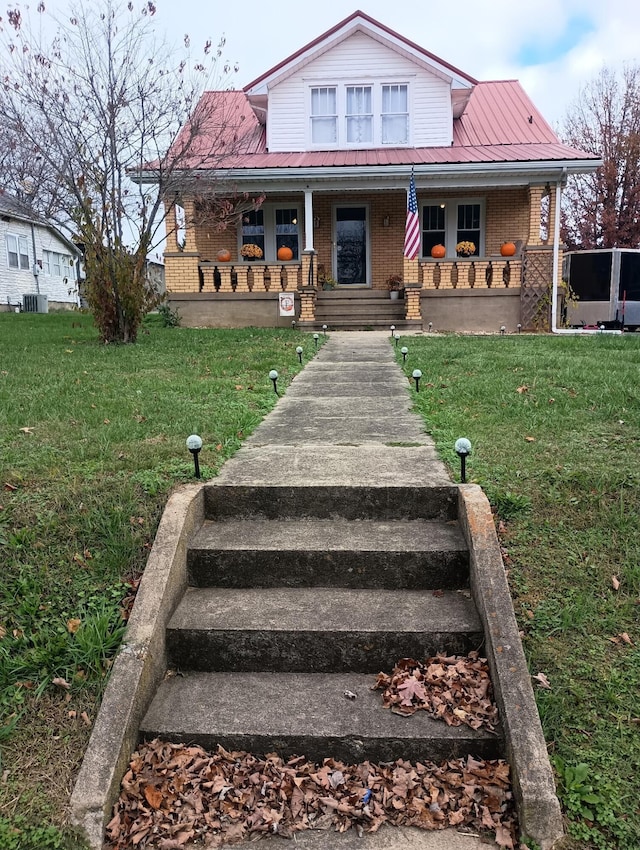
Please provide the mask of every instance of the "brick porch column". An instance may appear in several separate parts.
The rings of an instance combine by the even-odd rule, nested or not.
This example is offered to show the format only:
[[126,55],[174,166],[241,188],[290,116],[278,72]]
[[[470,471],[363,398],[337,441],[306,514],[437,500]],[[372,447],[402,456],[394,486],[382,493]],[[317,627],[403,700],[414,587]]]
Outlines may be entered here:
[[421,287],[419,283],[405,284],[405,320],[422,321],[421,306]]
[[419,284],[419,263],[418,259],[410,260],[404,257],[403,264],[403,278],[405,285],[410,284]]
[[300,312],[299,319],[300,323],[313,323],[315,319],[315,313],[316,291],[315,287],[303,287],[300,293]]

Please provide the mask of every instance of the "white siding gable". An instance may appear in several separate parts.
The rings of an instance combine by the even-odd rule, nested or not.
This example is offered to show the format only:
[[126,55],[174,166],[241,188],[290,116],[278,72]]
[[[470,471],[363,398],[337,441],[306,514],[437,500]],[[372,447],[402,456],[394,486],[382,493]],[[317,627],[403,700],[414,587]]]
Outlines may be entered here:
[[[310,137],[310,91],[313,86],[336,86],[341,93],[346,85],[372,85],[374,92],[374,103],[379,103],[380,87],[385,84],[407,84],[409,92],[409,147],[450,146],[452,138],[452,112],[450,83],[446,80],[362,32],[356,32],[269,89],[267,128],[267,143],[270,151],[302,151],[315,149]],[[344,116],[342,116],[338,144],[331,149],[352,147],[346,141],[344,131]]]

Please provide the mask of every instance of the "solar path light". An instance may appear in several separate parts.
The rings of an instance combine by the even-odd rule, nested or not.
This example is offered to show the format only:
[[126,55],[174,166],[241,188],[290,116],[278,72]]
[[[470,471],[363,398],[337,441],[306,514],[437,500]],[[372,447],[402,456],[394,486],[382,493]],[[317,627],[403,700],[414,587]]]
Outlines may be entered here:
[[323,324],[322,329],[324,338],[325,336],[326,338],[326,334],[327,330],[328,329],[326,324]]
[[297,346],[296,349],[296,353],[297,353],[300,364],[302,364],[302,360],[303,350],[302,346]]
[[414,369],[412,375],[413,380],[414,378],[416,388],[416,392],[419,392],[419,383],[421,376],[422,378],[422,373],[420,369]]
[[274,391],[277,396],[279,396],[277,386],[278,372],[275,370],[271,370],[269,373],[269,377],[273,384]]
[[186,441],[186,446],[193,456],[194,460],[194,476],[199,479],[201,477],[198,456],[203,444],[203,442],[200,436],[196,434],[191,434]]
[[460,459],[461,465],[461,483],[466,483],[466,458],[471,452],[471,444],[469,440],[465,438],[459,438],[456,442],[454,448]]
[[315,333],[314,332],[313,336],[315,348],[317,349],[318,346],[319,334]]
[[403,362],[406,362],[406,360],[408,352],[408,348],[405,346],[404,345],[401,349],[401,352],[403,356]]
[[400,334],[396,332],[395,331],[394,336],[396,348],[398,347],[399,340],[400,338]]

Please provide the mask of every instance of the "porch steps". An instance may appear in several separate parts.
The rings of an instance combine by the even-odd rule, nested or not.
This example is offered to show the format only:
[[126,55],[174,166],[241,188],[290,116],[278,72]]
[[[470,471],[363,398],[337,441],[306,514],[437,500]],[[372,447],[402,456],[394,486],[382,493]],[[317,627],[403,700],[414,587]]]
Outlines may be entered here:
[[387,329],[392,323],[399,329],[421,329],[421,323],[416,321],[407,322],[405,318],[406,306],[403,298],[392,300],[387,291],[366,289],[349,289],[345,288],[318,292],[314,328],[321,328],[324,323],[330,328],[338,330],[374,330]]
[[211,484],[206,487],[204,524],[193,535],[187,553],[188,587],[167,627],[168,666],[180,675],[169,675],[161,685],[141,726],[141,736],[265,753],[302,754],[317,761],[330,756],[350,761],[407,759],[439,761],[469,754],[492,759],[503,755],[503,736],[463,727],[449,727],[420,712],[409,721],[382,708],[380,694],[371,690],[376,672],[390,670],[401,657],[423,658],[436,652],[461,653],[481,647],[484,633],[469,590],[469,555],[455,516],[455,489],[416,487],[413,495],[404,487],[249,487]]

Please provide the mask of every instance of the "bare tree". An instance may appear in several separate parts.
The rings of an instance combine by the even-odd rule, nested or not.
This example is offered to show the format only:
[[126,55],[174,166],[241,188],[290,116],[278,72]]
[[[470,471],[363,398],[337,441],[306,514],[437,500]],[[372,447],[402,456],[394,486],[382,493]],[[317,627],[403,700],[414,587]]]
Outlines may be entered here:
[[570,178],[564,196],[562,215],[562,238],[571,249],[584,248],[640,247],[640,65],[625,66],[621,75],[606,67],[585,86],[580,95],[567,112],[561,131],[562,138],[570,145],[602,157],[604,165],[595,172]]
[[[219,90],[232,69],[222,57],[224,39],[215,47],[208,40],[199,57],[191,58],[188,36],[178,57],[154,37],[155,4],[147,1],[139,12],[114,0],[102,0],[89,4],[78,1],[66,22],[49,16],[42,1],[37,7],[40,18],[38,32],[16,6],[0,21],[4,49],[0,95],[0,121],[9,137],[20,141],[15,153],[38,163],[41,170],[29,178],[37,182],[46,173],[48,186],[59,186],[56,199],[86,250],[87,298],[104,341],[135,341],[140,321],[152,303],[153,294],[146,285],[145,266],[147,254],[164,236],[165,199],[176,199],[203,165],[210,170],[242,140],[242,115],[224,98],[207,97],[208,109],[199,106],[202,89],[212,79]],[[215,204],[221,188],[210,181],[204,193],[216,213],[215,220],[220,227],[237,214],[236,207],[247,202],[226,189],[226,201]],[[152,182],[129,179],[143,172],[152,175]],[[42,202],[52,195],[42,186]]]

